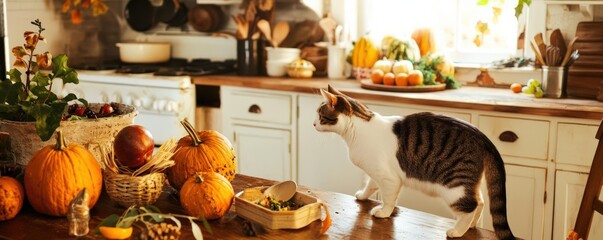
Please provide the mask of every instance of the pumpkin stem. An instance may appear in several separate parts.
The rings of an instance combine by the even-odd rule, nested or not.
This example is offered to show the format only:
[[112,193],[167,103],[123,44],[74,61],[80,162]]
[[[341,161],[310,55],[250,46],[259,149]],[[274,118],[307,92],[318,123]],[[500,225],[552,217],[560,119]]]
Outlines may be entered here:
[[56,132],[56,144],[54,148],[56,150],[62,150],[68,147],[66,143],[63,135],[61,130],[60,130]]
[[197,175],[196,173],[195,179],[195,183],[202,183],[204,180],[202,176],[202,174],[198,173]]
[[181,123],[186,131],[189,135],[193,141],[193,144],[195,147],[202,143],[202,141],[200,137],[194,127],[190,124],[186,118],[185,119],[181,121]]

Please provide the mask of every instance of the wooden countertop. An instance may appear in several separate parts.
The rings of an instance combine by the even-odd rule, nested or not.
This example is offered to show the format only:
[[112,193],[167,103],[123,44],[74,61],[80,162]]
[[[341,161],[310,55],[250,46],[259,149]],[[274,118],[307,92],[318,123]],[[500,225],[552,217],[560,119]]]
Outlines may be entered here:
[[192,82],[197,85],[232,86],[263,89],[287,91],[303,93],[319,94],[319,89],[325,88],[330,84],[347,95],[355,98],[388,102],[403,103],[476,110],[495,111],[550,116],[593,119],[598,120],[603,119],[603,103],[594,100],[565,98],[561,99],[543,98],[537,98],[524,94],[516,94],[507,89],[464,86],[458,89],[434,92],[412,93],[387,92],[363,89],[358,81],[352,79],[348,80],[333,80],[322,78],[303,79],[260,77],[245,77],[229,75],[216,75],[212,76],[193,77]]
[[[318,236],[321,226],[321,221],[315,221],[303,228],[295,230],[266,230],[252,239],[281,239],[285,240],[298,239],[445,239],[447,229],[453,225],[453,220],[414,210],[398,207],[390,218],[384,219],[373,218],[368,211],[379,203],[372,201],[356,201],[353,196],[337,193],[310,189],[300,186],[298,191],[305,191],[321,199],[327,203],[334,223],[325,235]],[[17,217],[11,220],[0,222],[0,239],[74,239],[68,235],[68,223],[66,218],[49,217],[36,213],[27,203]],[[244,219],[236,217],[234,205],[225,217],[219,220],[209,221],[214,234],[210,234],[203,229],[204,239],[237,239],[246,238],[243,233]],[[110,200],[104,191],[99,201],[91,211],[90,234],[77,239],[102,239],[101,235],[94,235],[93,230],[102,219],[111,214],[121,214],[125,209]],[[184,214],[177,198],[171,190],[163,193],[155,205],[165,213]],[[238,174],[232,183],[236,193],[250,187],[273,185],[273,181]],[[462,239],[496,239],[493,232],[481,229],[470,229]],[[181,239],[193,239],[188,221],[182,221]],[[138,235],[134,234],[131,239],[138,239]]]

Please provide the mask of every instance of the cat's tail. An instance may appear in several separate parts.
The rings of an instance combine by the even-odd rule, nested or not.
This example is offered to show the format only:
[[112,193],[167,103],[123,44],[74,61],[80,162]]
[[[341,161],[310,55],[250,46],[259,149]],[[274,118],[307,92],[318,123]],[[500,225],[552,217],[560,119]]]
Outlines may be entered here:
[[509,226],[507,218],[506,195],[506,188],[505,181],[506,181],[504,165],[502,158],[496,149],[494,151],[492,157],[484,162],[485,172],[490,202],[490,211],[492,216],[493,226],[497,237],[502,240],[512,240],[516,239],[513,234]]

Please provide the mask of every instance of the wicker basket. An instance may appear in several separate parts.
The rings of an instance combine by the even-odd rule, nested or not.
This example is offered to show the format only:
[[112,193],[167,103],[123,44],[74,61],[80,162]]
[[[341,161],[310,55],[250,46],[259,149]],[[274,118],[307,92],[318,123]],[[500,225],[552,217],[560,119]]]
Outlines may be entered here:
[[[124,114],[117,116],[90,120],[72,121],[63,121],[57,130],[62,130],[67,144],[80,144],[87,148],[101,164],[103,156],[100,152],[112,152],[114,136],[124,127],[133,123],[133,120],[137,113],[136,109],[130,105],[119,104],[119,108]],[[9,133],[11,137],[11,145],[18,164],[25,165],[29,162],[33,155],[42,148],[48,145],[55,144],[56,140],[52,136],[48,141],[42,142],[35,128],[34,122],[19,122],[0,119],[0,131]],[[97,112],[103,104],[99,103],[92,103],[88,106],[94,111]]]
[[119,205],[127,208],[133,205],[142,206],[153,204],[158,199],[162,192],[162,190],[166,177],[164,173],[160,172],[148,174],[140,176],[133,176],[125,174],[117,174],[110,171],[105,171],[104,178],[105,187],[108,195],[111,199],[119,204]]

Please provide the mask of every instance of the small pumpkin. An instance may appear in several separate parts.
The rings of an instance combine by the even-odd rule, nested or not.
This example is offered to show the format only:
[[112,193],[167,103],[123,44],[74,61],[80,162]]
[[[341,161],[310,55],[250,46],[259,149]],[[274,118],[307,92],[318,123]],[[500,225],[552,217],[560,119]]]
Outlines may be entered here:
[[18,214],[21,209],[23,205],[25,193],[23,188],[21,184],[15,179],[11,177],[5,176],[0,176],[0,221],[8,220],[14,218]]
[[411,36],[416,42],[420,50],[420,53],[421,57],[425,56],[430,53],[435,53],[436,51],[436,47],[435,38],[434,34],[432,30],[428,28],[421,28],[414,30]]
[[99,164],[95,158],[87,149],[80,145],[74,144],[67,145],[61,131],[56,131],[56,144],[47,146],[36,152],[26,167],[24,181],[25,188],[28,200],[34,209],[38,212],[53,216],[66,216],[70,201],[85,187],[89,194],[89,200],[88,207],[92,208],[100,197],[102,186],[102,176]]
[[224,216],[229,209],[234,199],[234,190],[230,182],[223,175],[213,172],[199,172],[187,180],[182,187],[179,194],[181,204],[189,216],[203,216],[209,220],[216,219]]
[[234,179],[236,172],[236,159],[234,149],[228,139],[219,132],[212,130],[205,130],[197,132],[191,124],[185,119],[181,122],[188,134],[188,135],[180,139],[177,144],[177,150],[172,157],[175,163],[175,165],[167,169],[166,174],[171,185],[177,189],[181,188],[185,181],[197,172],[216,172],[221,174],[230,181]]

